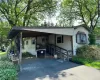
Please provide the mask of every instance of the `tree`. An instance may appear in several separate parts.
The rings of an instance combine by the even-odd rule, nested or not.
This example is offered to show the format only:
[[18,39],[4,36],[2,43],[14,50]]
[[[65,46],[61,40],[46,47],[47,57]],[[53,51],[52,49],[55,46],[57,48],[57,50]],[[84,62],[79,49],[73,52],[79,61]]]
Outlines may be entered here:
[[22,27],[26,26],[29,27],[27,26],[39,25],[39,24],[45,17],[44,13],[55,10],[57,1],[55,0],[0,0],[0,46],[2,46],[2,44],[7,42],[7,35],[10,29],[14,26],[24,26]]
[[66,26],[70,26],[71,27],[74,25],[75,19],[78,19],[76,15],[77,11],[76,9],[75,11],[76,7],[74,3],[73,5],[73,2],[69,2],[70,0],[68,2],[66,1],[67,2],[64,1],[61,3],[60,8],[60,15],[58,17],[59,24]]
[[1,20],[0,25],[0,47],[2,47],[4,43],[4,45],[7,45],[7,35],[10,30],[10,27],[7,21],[3,22]]
[[38,22],[38,20],[42,18],[38,16],[40,16],[41,15],[42,17],[41,13],[51,9],[55,7],[56,5],[56,1],[54,0],[1,0],[0,3],[0,11],[2,15],[2,19],[3,18],[8,21],[8,22],[12,27],[15,26],[29,26],[35,23],[36,24],[35,22],[39,23]]
[[[81,22],[81,24],[85,24],[85,26],[89,31],[90,32],[89,36],[90,40],[89,38],[90,41],[90,44],[95,44],[94,30],[97,25],[99,16],[98,17],[99,0],[63,0],[62,3],[62,7],[67,10],[66,11],[69,9],[66,7],[70,7],[70,9],[72,13],[70,13],[76,15],[76,20],[80,20]],[[69,20],[71,20],[75,19],[75,17],[73,17]],[[68,17],[70,16],[65,16]]]
[[94,31],[94,32],[96,36],[100,36],[100,27],[96,27]]
[[68,5],[70,7],[73,13],[74,14],[79,18],[76,20],[81,20],[81,22],[85,24],[87,29],[90,31],[91,34],[94,30],[97,24],[99,16],[98,15],[98,0],[63,0],[62,3],[63,8],[67,9]]

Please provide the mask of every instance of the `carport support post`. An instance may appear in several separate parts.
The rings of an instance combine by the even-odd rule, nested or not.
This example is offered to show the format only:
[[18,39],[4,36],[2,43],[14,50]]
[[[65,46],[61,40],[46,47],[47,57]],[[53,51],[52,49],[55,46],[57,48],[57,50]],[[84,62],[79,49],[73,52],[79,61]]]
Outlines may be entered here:
[[76,55],[76,45],[75,47],[76,43],[76,39],[74,35],[73,34],[72,38],[73,47],[72,45],[73,49],[72,47],[73,50],[73,56]]
[[22,71],[21,63],[22,61],[22,32],[18,35],[20,35],[20,50],[19,59],[20,71]]
[[55,35],[55,47],[54,52],[55,50],[54,54],[55,56],[56,52],[56,33]]

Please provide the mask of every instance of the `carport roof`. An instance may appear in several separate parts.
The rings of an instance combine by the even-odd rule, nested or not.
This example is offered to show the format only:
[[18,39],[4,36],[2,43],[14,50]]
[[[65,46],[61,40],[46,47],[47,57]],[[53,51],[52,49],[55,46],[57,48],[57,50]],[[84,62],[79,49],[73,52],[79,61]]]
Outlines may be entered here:
[[[55,34],[68,35],[73,35],[73,30],[77,28],[78,27],[80,26],[76,26],[74,27],[13,27],[10,31],[8,35],[8,38],[11,39],[15,37],[18,33],[22,32],[22,36],[25,37],[31,37],[42,36],[46,36],[51,34]],[[82,25],[81,26],[82,28]]]

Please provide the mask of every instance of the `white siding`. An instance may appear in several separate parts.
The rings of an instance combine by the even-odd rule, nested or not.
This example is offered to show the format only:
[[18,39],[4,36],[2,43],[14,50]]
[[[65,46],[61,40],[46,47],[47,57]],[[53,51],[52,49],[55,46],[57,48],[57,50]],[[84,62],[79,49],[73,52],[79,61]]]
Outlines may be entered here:
[[89,43],[89,39],[88,41],[89,37],[88,36],[89,32],[83,27],[80,27],[74,30],[73,39],[73,52],[75,56],[76,54],[76,50],[77,48],[82,46],[85,45],[87,45],[85,44],[80,44],[76,43],[76,35],[78,31],[83,32],[86,34],[87,38],[87,44]]
[[[36,55],[35,44],[32,44],[32,40],[34,39],[30,38],[24,41],[24,49],[22,49],[22,52],[28,52],[34,55]],[[26,44],[26,41],[28,41],[28,44]]]
[[[57,42],[56,40],[56,45],[67,50],[72,50],[72,45],[71,36],[68,36],[64,35],[63,38],[63,43],[57,43]],[[59,36],[58,34],[57,36]]]
[[[62,43],[57,43],[57,42],[56,40],[56,45],[63,48],[67,50],[72,50],[73,48],[73,52],[75,56],[76,54],[76,49],[81,46],[83,46],[83,44],[77,44],[76,41],[76,35],[78,31],[83,32],[86,34],[87,38],[87,45],[89,43],[88,38],[88,33],[89,33],[84,27],[80,27],[76,29],[71,28],[65,29],[55,29],[57,30],[53,29],[55,30],[51,29],[39,29],[40,31],[38,32],[45,32],[49,33],[51,30],[51,32],[56,34],[56,36],[58,36],[60,35],[55,33],[60,33],[61,36],[63,33],[63,38],[64,42]],[[33,45],[31,40],[33,39],[30,39],[32,38],[28,39],[28,45],[25,44],[23,51],[24,53],[26,51],[32,53],[30,54],[36,55],[35,45],[36,46],[34,43]],[[55,35],[53,34],[48,36],[49,38],[49,44],[54,44],[55,42]],[[42,40],[43,36],[41,37],[37,37],[37,43],[39,44],[43,44]],[[36,30],[38,30],[37,28]],[[73,47],[72,45],[73,43]]]
[[[67,50],[72,50],[72,47],[71,36],[64,35],[63,38],[64,42],[62,43],[57,43],[57,42],[56,40],[56,45]],[[55,42],[55,36],[54,35],[50,35],[49,38],[49,42],[50,44],[54,44]],[[58,36],[60,35],[56,35],[56,39],[57,37]]]

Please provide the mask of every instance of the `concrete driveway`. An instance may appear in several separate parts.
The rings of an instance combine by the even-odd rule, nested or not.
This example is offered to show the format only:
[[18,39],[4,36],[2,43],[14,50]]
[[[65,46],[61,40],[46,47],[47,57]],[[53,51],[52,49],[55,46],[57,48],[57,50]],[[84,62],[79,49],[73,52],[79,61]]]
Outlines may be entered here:
[[29,59],[24,61],[23,60],[22,67],[22,72],[20,72],[18,76],[18,80],[100,80],[100,71],[93,68],[82,65],[80,65],[66,61],[64,61],[64,62],[60,60],[50,59]]

